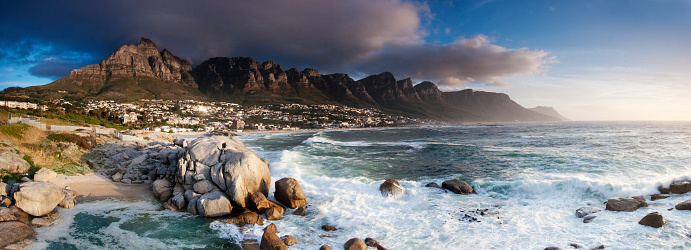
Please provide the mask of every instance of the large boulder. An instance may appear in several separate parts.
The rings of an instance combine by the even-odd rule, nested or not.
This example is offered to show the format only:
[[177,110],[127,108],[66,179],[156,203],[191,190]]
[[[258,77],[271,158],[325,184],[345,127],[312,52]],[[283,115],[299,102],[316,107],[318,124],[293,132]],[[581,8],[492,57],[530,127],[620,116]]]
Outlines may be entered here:
[[687,200],[676,205],[675,208],[678,210],[691,210],[691,199],[689,200]]
[[683,194],[687,192],[691,191],[691,181],[685,180],[679,180],[672,182],[670,185],[670,189],[671,193],[676,194]]
[[165,179],[160,179],[155,181],[151,184],[155,197],[159,198],[160,201],[166,201],[173,196],[173,189],[174,185],[172,183]]
[[234,204],[241,207],[246,207],[250,201],[250,195],[256,192],[261,192],[266,198],[270,189],[271,179],[267,161],[262,159],[236,139],[224,136],[201,137],[191,142],[184,154],[177,160],[176,181],[181,184],[186,190],[194,189],[196,183],[201,181],[208,180],[225,193]]
[[20,184],[20,187],[19,191],[14,193],[14,197],[17,207],[34,216],[43,216],[51,212],[63,199],[65,194],[61,188],[55,184],[50,182],[29,182]]
[[293,209],[307,204],[306,198],[300,185],[295,179],[291,178],[284,178],[275,182],[275,187],[276,191],[274,193],[276,200],[288,207]]
[[230,214],[233,208],[230,201],[227,196],[223,193],[217,190],[208,193],[203,195],[198,199],[197,204],[197,210],[198,214],[207,217],[217,217],[226,215]]
[[666,223],[663,217],[657,212],[652,212],[647,215],[639,221],[639,224],[656,228],[660,228],[661,227]]
[[344,244],[344,249],[349,250],[366,250],[368,246],[366,244],[364,241],[358,238],[353,238],[349,240]]
[[32,238],[35,233],[33,228],[24,223],[17,221],[11,221],[7,222],[0,222],[0,250],[11,244],[19,242],[23,239]]
[[287,249],[288,249],[288,246],[280,239],[276,233],[276,229],[275,224],[272,223],[271,225],[267,226],[262,236],[260,244],[260,249],[268,249],[275,250],[282,249],[280,250]]
[[50,169],[46,168],[41,168],[35,173],[34,177],[34,181],[49,181],[54,179],[57,177],[57,173]]
[[30,164],[26,161],[19,155],[11,151],[5,151],[0,153],[0,170],[4,170],[10,173],[26,173],[30,167]]
[[265,212],[265,214],[268,220],[277,220],[281,218],[284,215],[285,209],[284,207],[277,203],[270,201],[270,206]]
[[390,197],[397,198],[402,197],[404,192],[403,188],[397,180],[393,179],[387,179],[385,182],[380,185],[379,189],[382,195],[382,196],[387,197],[392,196]]
[[442,183],[442,188],[449,190],[457,194],[469,194],[474,193],[473,189],[467,182],[455,179],[451,180],[447,180]]
[[648,206],[643,196],[633,196],[635,197],[617,198],[612,198],[607,201],[606,210],[615,211],[620,211],[631,212],[636,210],[639,208]]
[[259,214],[263,214],[265,211],[271,207],[271,204],[261,192],[254,192],[250,197],[250,209],[251,209]]

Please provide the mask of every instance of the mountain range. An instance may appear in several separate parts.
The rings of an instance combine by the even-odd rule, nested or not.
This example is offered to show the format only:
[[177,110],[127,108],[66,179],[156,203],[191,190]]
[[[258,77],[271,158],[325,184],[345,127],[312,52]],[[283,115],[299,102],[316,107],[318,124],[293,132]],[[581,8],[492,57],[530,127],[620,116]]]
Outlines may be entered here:
[[73,70],[69,75],[46,85],[23,88],[7,88],[4,94],[23,95],[35,98],[49,98],[66,97],[82,99],[100,99],[122,101],[133,101],[141,99],[191,99],[209,101],[229,101],[247,105],[287,103],[347,105],[362,108],[377,108],[392,114],[420,117],[449,122],[555,121],[566,119],[547,106],[529,110],[511,100],[507,94],[477,91],[469,89],[453,92],[443,92],[433,83],[427,81],[414,85],[410,78],[397,80],[392,73],[386,72],[356,80],[344,73],[320,74],[317,70],[309,68],[302,70],[294,68],[286,70],[276,63],[271,61],[260,63],[249,57],[214,57],[193,68],[189,61],[177,57],[167,50],[160,51],[150,39],[142,38],[139,44],[122,46],[108,58],[100,63]]

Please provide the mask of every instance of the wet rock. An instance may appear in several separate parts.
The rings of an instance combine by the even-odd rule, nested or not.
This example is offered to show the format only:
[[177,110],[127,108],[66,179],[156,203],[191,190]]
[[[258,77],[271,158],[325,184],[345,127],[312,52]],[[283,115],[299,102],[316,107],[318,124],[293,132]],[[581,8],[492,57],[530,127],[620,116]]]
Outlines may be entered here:
[[284,178],[275,182],[275,186],[276,190],[274,193],[276,200],[288,207],[293,209],[307,204],[306,198],[300,185],[295,179],[291,178]]
[[560,248],[555,246],[552,246],[544,248],[544,250],[560,250]]
[[425,187],[442,188],[436,183],[432,182],[427,184],[426,183]]
[[115,174],[111,176],[111,179],[115,182],[119,182],[121,181],[123,177],[122,173],[118,172],[116,173]]
[[457,194],[469,194],[474,193],[474,191],[472,187],[466,182],[460,180],[454,179],[452,180],[447,180],[442,183],[442,188],[449,190]]
[[326,244],[322,245],[319,249],[320,250],[331,250],[331,248],[327,245]]
[[297,239],[294,237],[289,235],[285,235],[281,237],[280,236],[281,240],[286,244],[284,245],[290,246],[295,245],[297,243]]
[[323,225],[321,228],[326,231],[336,231],[337,229],[335,227],[328,225]]
[[582,207],[578,209],[577,209],[575,213],[577,217],[578,218],[582,218],[591,214],[596,213],[601,211],[601,209],[593,207]]
[[197,210],[198,214],[207,217],[217,217],[226,215],[230,214],[232,210],[232,206],[230,201],[228,197],[223,193],[217,190],[203,195],[199,199],[197,203]]
[[50,182],[29,182],[20,184],[20,191],[14,193],[14,197],[17,207],[34,216],[43,216],[51,212],[64,198],[64,193],[62,189],[56,185]]
[[598,216],[596,216],[590,215],[592,216],[588,216],[583,219],[583,223],[589,223],[593,221],[591,220],[593,220]]
[[691,199],[689,200],[687,200],[676,205],[675,208],[678,210],[691,210]]
[[0,249],[7,247],[9,245],[19,242],[23,239],[34,238],[35,233],[33,228],[21,222],[15,221],[10,221],[6,222],[1,222],[0,225],[0,242]]
[[660,186],[659,185],[658,190],[660,193],[661,194],[668,194],[672,191],[668,188],[666,188],[662,186]]
[[285,208],[279,204],[278,203],[270,202],[270,206],[265,212],[265,214],[268,220],[277,220],[281,218],[284,214],[285,210]]
[[231,224],[250,224],[263,225],[264,221],[264,219],[256,213],[246,209],[243,212],[236,216],[229,219],[223,220],[223,222]]
[[369,247],[374,247],[378,249],[376,250],[388,250],[388,249],[380,245],[380,243],[374,239],[370,237],[369,237],[364,240],[365,244]]
[[651,200],[654,201],[656,200],[669,198],[671,196],[667,196],[658,194],[654,194],[652,195],[651,196]]
[[278,233],[278,230],[275,224],[273,223],[272,223],[265,228],[264,229],[265,232],[267,232],[267,231],[275,234]]
[[39,217],[34,218],[31,222],[33,225],[40,226],[46,226],[61,218],[61,216],[57,210],[52,211],[52,212],[45,216]]
[[633,196],[635,197],[617,198],[612,198],[607,201],[606,210],[615,211],[620,211],[631,212],[636,210],[642,207],[646,207],[648,206],[643,196]]
[[34,177],[34,181],[49,181],[54,179],[57,177],[57,173],[50,169],[46,168],[41,168],[35,173]]
[[670,189],[671,193],[676,194],[683,194],[687,192],[691,191],[691,181],[683,180],[679,180],[672,182],[670,185]]
[[652,212],[647,215],[639,221],[639,224],[656,228],[660,228],[661,227],[666,223],[663,217],[657,212]]
[[380,185],[379,189],[383,197],[390,197],[397,198],[402,197],[404,192],[403,188],[397,180],[393,179],[387,179],[385,182]]
[[167,180],[165,179],[161,179],[157,180],[152,183],[152,187],[155,197],[159,198],[159,201],[166,201],[173,195],[172,190],[174,186],[174,185]]
[[294,215],[301,216],[305,216],[306,212],[306,210],[305,206],[300,206],[302,207],[298,207],[292,214]]
[[571,243],[567,244],[571,247],[572,247],[576,249],[584,248],[582,247],[584,246],[574,243]]
[[603,245],[599,245],[599,246],[592,248],[592,250],[598,250],[605,249],[607,248]]
[[277,235],[275,231],[275,226],[273,223],[269,226],[273,225],[274,230],[265,230],[262,236],[260,244],[260,248],[263,249],[288,249],[288,247]]
[[367,244],[366,246],[365,242],[358,238],[353,238],[349,240],[344,244],[344,249],[347,250],[366,250],[367,248]]

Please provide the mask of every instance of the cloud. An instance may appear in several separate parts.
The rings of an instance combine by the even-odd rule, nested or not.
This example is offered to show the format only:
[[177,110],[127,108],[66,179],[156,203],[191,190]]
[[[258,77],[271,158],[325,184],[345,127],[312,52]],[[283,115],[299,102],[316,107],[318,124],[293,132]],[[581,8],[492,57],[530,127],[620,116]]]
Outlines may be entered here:
[[53,58],[49,58],[49,59],[36,64],[29,68],[29,73],[35,76],[40,77],[48,78],[54,80],[69,74],[72,69],[78,68],[81,63],[74,61],[69,61],[61,60]]
[[460,39],[451,44],[440,45],[428,44],[396,45],[387,48],[364,61],[357,67],[367,69],[371,73],[382,71],[390,71],[398,76],[404,76],[419,79],[428,79],[439,80],[438,85],[462,85],[468,82],[484,83],[491,85],[505,85],[504,78],[537,73],[545,70],[552,58],[548,57],[548,53],[543,51],[533,51],[525,49],[509,49],[491,44],[487,38],[481,35],[473,38]]
[[[166,48],[176,55],[189,60],[195,65],[213,56],[250,56],[260,61],[269,60],[277,61],[285,67],[314,68],[326,73],[340,72],[376,74],[385,71],[393,71],[398,77],[408,75],[420,75],[422,80],[440,80],[450,77],[458,79],[472,78],[479,82],[497,84],[507,77],[535,73],[545,62],[546,52],[523,49],[513,50],[493,45],[483,36],[463,39],[451,44],[432,44],[425,42],[427,22],[435,18],[428,5],[394,0],[361,0],[339,1],[308,0],[220,1],[205,0],[103,1],[78,0],[66,2],[43,0],[39,1],[12,1],[0,11],[0,45],[13,53],[0,52],[0,64],[4,59],[19,58],[34,54],[32,74],[55,77],[65,73],[68,66],[81,66],[99,62],[124,44],[137,43],[140,37],[150,37],[161,49]],[[62,55],[62,51],[70,51],[83,56],[77,59]],[[61,60],[47,63],[41,59],[55,57]],[[41,53],[34,53],[40,47],[52,48]],[[482,5],[492,1],[482,1]]]

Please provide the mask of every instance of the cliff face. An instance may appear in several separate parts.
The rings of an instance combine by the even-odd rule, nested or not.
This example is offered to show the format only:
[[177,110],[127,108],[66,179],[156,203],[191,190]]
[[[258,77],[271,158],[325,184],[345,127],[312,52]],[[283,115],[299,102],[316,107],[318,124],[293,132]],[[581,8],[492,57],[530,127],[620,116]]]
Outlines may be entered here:
[[389,72],[373,75],[357,81],[342,73],[323,75],[316,70],[308,68],[302,71],[293,68],[286,71],[277,63],[270,61],[260,63],[249,57],[214,57],[193,68],[189,62],[177,57],[167,50],[160,51],[150,39],[142,38],[139,44],[123,46],[101,63],[74,70],[67,76],[47,85],[27,88],[19,91],[33,92],[38,97],[68,92],[69,96],[79,98],[109,99],[123,101],[130,101],[142,99],[214,99],[249,104],[265,104],[288,103],[347,105],[364,108],[372,107],[382,109],[390,113],[423,117],[452,122],[487,121],[548,121],[563,118],[528,110],[517,104],[505,94],[467,90],[443,93],[433,82],[423,82],[415,86],[410,78],[398,80]]
[[529,108],[529,110],[545,115],[557,118],[563,121],[568,121],[569,119],[563,116],[559,113],[552,107],[540,106],[533,108]]

